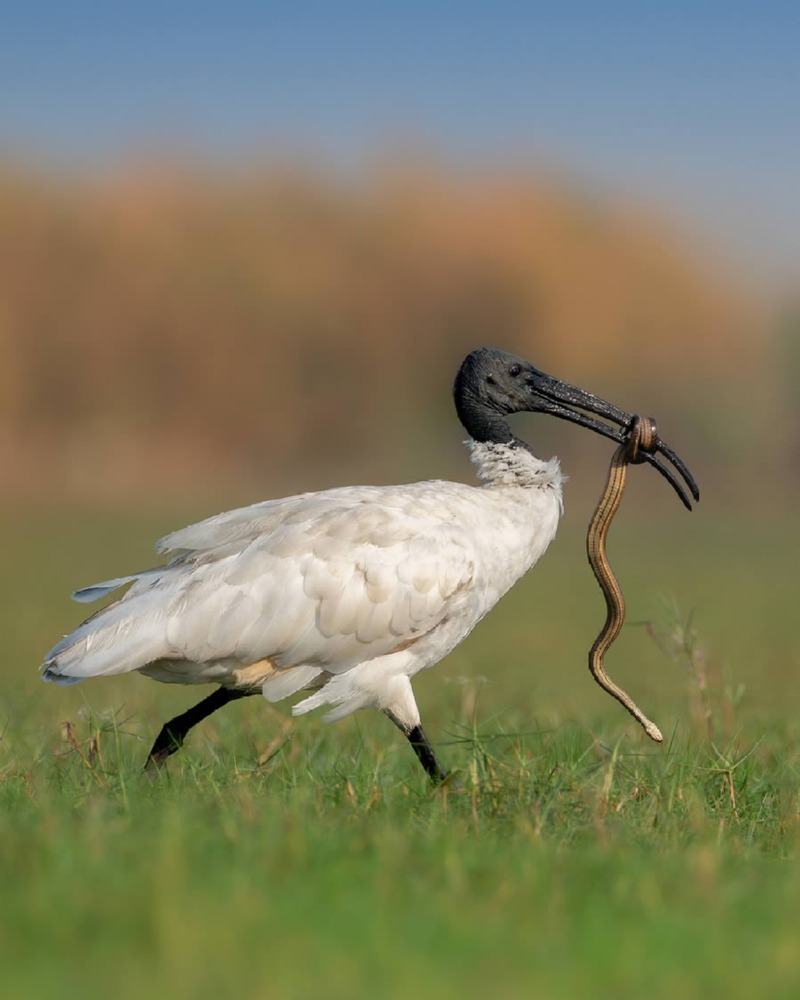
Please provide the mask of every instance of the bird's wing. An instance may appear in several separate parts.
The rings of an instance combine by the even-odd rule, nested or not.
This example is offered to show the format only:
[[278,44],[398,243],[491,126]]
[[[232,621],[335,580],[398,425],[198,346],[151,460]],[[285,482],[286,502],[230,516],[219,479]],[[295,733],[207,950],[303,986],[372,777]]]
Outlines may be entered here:
[[455,523],[411,509],[409,503],[379,503],[364,499],[354,504],[335,503],[320,512],[310,503],[284,517],[273,531],[252,541],[241,553],[190,573],[169,609],[166,638],[175,655],[200,663],[230,658],[247,665],[267,657],[278,669],[304,664],[336,673],[360,662],[409,645],[440,623],[472,581],[474,570],[473,548],[466,532]]
[[266,659],[277,670],[300,666],[337,673],[365,660],[407,647],[441,623],[467,591],[474,575],[474,548],[468,531],[449,514],[444,516],[434,495],[422,496],[412,488],[348,489],[304,496],[226,514],[167,536],[163,545],[183,550],[166,567],[87,588],[85,596],[104,595],[116,586],[132,580],[134,584],[121,599],[87,620],[46,655],[45,677],[60,679],[133,671],[157,660],[187,661],[197,664],[251,665]]
[[[302,494],[286,498],[260,502],[246,507],[224,512],[170,533],[157,541],[155,546],[158,553],[178,553],[185,558],[196,559],[204,554],[226,552],[233,548],[242,548],[255,539],[268,533],[292,511],[307,504],[315,494]],[[324,502],[325,494],[317,494]]]
[[241,552],[258,539],[269,535],[288,520],[305,517],[310,513],[321,513],[333,506],[342,506],[338,494],[352,494],[348,501],[354,502],[375,492],[372,486],[329,490],[321,493],[308,493],[275,500],[269,500],[218,514],[173,532],[156,541],[156,553],[173,555],[168,565],[152,568],[93,584],[75,591],[71,597],[78,602],[89,603],[99,600],[128,584],[134,584],[127,596],[133,596],[161,583],[167,574],[167,569],[216,562]]

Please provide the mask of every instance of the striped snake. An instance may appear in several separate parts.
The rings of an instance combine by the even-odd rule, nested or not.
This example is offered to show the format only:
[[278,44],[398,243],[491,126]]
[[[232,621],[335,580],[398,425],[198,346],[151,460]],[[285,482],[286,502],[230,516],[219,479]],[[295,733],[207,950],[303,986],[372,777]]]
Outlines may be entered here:
[[663,742],[663,736],[658,727],[644,715],[629,695],[609,678],[603,666],[603,657],[620,633],[625,618],[625,605],[621,589],[608,562],[605,545],[609,527],[621,501],[626,482],[628,464],[644,461],[644,453],[653,453],[659,442],[655,420],[637,415],[633,421],[628,439],[619,446],[612,457],[607,484],[591,519],[587,537],[587,555],[595,576],[604,594],[607,607],[607,616],[604,626],[592,645],[589,655],[589,665],[592,675],[600,686],[620,702],[641,725],[648,736],[656,742]]

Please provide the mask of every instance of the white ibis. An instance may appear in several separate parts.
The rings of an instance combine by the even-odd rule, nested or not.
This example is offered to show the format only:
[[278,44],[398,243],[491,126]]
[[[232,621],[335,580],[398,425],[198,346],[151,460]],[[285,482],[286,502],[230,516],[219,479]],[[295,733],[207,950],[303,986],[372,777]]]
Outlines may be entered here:
[[[146,767],[159,766],[179,748],[191,727],[230,701],[259,692],[271,703],[304,692],[292,711],[296,716],[327,705],[331,722],[370,705],[382,710],[406,735],[430,779],[437,784],[446,776],[422,727],[411,684],[411,677],[445,657],[545,551],[555,534],[562,509],[562,476],[557,458],[542,462],[510,429],[505,417],[520,411],[549,413],[621,442],[633,417],[598,397],[542,373],[523,359],[486,347],[469,353],[458,371],[454,388],[456,411],[471,440],[467,442],[482,486],[433,480],[402,486],[340,488],[259,503],[215,516],[166,536],[157,543],[158,553],[174,553],[166,565],[88,587],[73,594],[77,601],[93,601],[131,584],[125,594],[80,625],[45,654],[43,679],[63,683],[136,671],[166,683],[219,685],[206,699],[164,725],[149,754]],[[675,468],[697,500],[698,490],[683,462],[661,442],[657,449]],[[656,454],[645,456],[670,482],[688,508],[690,500],[675,474]]]

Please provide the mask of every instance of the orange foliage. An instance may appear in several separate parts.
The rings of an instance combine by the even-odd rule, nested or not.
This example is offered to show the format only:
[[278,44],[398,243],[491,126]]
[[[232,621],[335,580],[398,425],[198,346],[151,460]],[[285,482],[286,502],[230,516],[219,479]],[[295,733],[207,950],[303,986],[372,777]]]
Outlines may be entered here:
[[[758,347],[741,301],[719,288],[641,216],[527,177],[459,178],[435,171],[384,172],[342,180],[300,168],[212,176],[177,170],[136,172],[92,182],[25,178],[8,170],[0,176],[0,454],[8,490],[44,486],[81,494],[103,482],[128,491],[157,471],[190,484],[215,475],[242,475],[252,464],[324,461],[336,441],[370,452],[381,475],[380,452],[426,436],[449,404],[442,392],[462,354],[476,345],[490,344],[518,351],[560,376],[592,386],[631,382],[662,399],[691,372],[700,381],[753,364]],[[391,430],[390,414],[407,416],[409,431]],[[385,413],[378,427],[365,417]]]

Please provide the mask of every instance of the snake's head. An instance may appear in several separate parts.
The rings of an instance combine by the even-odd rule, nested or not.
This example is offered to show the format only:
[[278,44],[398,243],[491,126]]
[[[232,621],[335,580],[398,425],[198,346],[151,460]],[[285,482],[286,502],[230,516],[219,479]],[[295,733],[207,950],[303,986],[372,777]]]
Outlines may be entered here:
[[[484,348],[471,352],[463,363],[456,382],[458,407],[459,379],[463,383],[461,396],[471,403],[471,393],[484,411],[497,416],[525,411],[547,413],[580,425],[621,444],[630,441],[637,420],[648,421],[652,418],[640,418],[587,391],[546,374],[522,358],[497,349]],[[691,511],[691,502],[687,490],[695,500],[699,500],[699,489],[685,463],[657,434],[652,420],[652,428],[643,428],[650,439],[638,437],[638,447],[635,451],[635,460],[649,462],[666,478],[687,508]],[[458,410],[464,421],[467,416]]]
[[640,464],[647,461],[647,456],[656,452],[660,441],[657,430],[657,425],[654,418],[636,414],[633,419],[626,444],[626,458],[632,464]]

